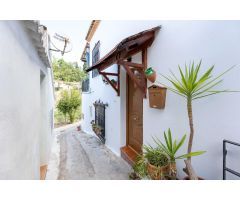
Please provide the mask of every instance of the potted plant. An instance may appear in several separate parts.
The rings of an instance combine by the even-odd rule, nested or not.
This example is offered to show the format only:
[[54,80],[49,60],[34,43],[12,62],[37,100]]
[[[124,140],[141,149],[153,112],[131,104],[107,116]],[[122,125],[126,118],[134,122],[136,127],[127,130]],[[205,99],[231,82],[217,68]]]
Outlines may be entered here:
[[95,125],[95,121],[93,120],[90,122],[92,126],[92,130],[94,130]]
[[130,179],[139,180],[139,179],[147,177],[148,173],[147,175],[147,167],[146,160],[143,154],[139,154],[136,159],[134,164],[133,167],[134,172],[130,173],[129,177]]
[[145,75],[147,79],[153,83],[155,82],[156,78],[156,71],[151,68],[147,68],[145,71]]
[[99,133],[100,135],[102,130],[103,130],[101,126],[97,125],[93,119],[91,122],[92,126],[92,130],[98,135]]
[[[182,70],[180,66],[178,66],[180,75],[180,79],[171,71],[171,76],[167,76],[161,75],[163,77],[172,84],[172,86],[168,86],[162,83],[166,87],[171,91],[185,98],[187,106],[187,110],[189,121],[190,134],[188,144],[188,148],[187,152],[189,153],[192,151],[192,147],[194,135],[193,115],[192,106],[192,101],[200,99],[208,96],[226,92],[232,92],[228,90],[214,90],[214,87],[218,85],[222,82],[221,77],[235,67],[235,66],[228,69],[219,75],[215,77],[212,76],[212,72],[215,66],[210,67],[207,71],[200,76],[199,71],[200,73],[201,61],[195,65],[194,62],[190,63],[189,66],[185,65],[185,70]],[[190,179],[197,179],[197,176],[193,172],[191,164],[191,157],[188,157],[186,162],[186,167],[184,170],[189,176],[191,175]]]
[[111,79],[111,81],[116,88],[117,86],[117,81],[115,79]]
[[202,154],[206,152],[205,151],[201,151],[191,152],[186,154],[180,155],[176,155],[178,151],[182,146],[184,143],[186,138],[186,134],[181,138],[179,142],[175,139],[173,141],[172,136],[172,134],[170,129],[168,129],[167,135],[165,131],[164,132],[164,142],[166,143],[162,143],[158,138],[153,138],[154,141],[157,145],[169,158],[169,166],[168,170],[169,178],[171,179],[175,179],[177,178],[176,159],[181,159],[188,158],[193,156],[197,156]]
[[143,145],[143,154],[139,155],[138,156],[133,167],[135,173],[131,173],[131,177],[135,177],[135,179],[149,177],[154,180],[164,180],[168,172],[168,166],[169,160],[167,156],[161,149],[152,147],[147,145]]
[[95,125],[95,129],[94,127],[95,132],[97,135],[101,134],[102,128],[101,126],[97,125]]
[[164,180],[168,172],[168,165],[169,161],[167,155],[162,152],[161,149],[157,148],[152,148],[154,147],[144,145],[143,148],[145,151],[145,157],[147,160],[147,171],[149,176],[154,180]]

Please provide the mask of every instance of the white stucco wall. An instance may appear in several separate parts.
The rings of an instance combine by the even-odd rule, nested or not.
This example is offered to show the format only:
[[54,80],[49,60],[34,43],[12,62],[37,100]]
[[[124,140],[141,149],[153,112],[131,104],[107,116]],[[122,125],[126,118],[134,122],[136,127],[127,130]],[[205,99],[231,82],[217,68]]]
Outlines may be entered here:
[[49,67],[47,70],[47,74],[43,75],[42,74],[42,79],[40,82],[40,90],[41,100],[40,98],[41,104],[41,111],[40,109],[41,115],[41,120],[40,137],[40,141],[39,139],[40,145],[40,166],[47,165],[48,163],[49,158],[50,154],[52,141],[53,137],[53,114],[54,100],[53,91],[53,87],[51,79],[52,79],[51,74],[51,70]]
[[[0,21],[0,28],[1,35],[0,46],[0,91],[1,91],[0,106],[0,179],[39,179],[40,160],[41,151],[40,141],[42,137],[40,131],[42,126],[41,122],[42,118],[41,114],[41,110],[46,110],[53,106],[45,107],[41,106],[40,75],[40,70],[46,73],[46,76],[49,76],[48,70],[42,63],[28,36],[25,32],[20,22],[16,21]],[[49,98],[53,105],[53,101]],[[50,144],[48,143],[45,148]]]
[[[233,65],[240,65],[240,58],[239,54],[240,50],[240,21],[101,21],[100,25],[94,36],[91,46],[91,50],[99,39],[101,43],[100,58],[107,53],[119,42],[126,37],[152,27],[162,25],[161,31],[157,34],[154,42],[148,50],[148,66],[153,67],[158,73],[169,74],[169,68],[174,72],[178,72],[178,64],[183,65],[193,60],[198,61],[202,58],[202,71],[206,70],[210,65],[215,65],[214,74],[215,76]],[[222,179],[222,143],[223,139],[227,139],[240,142],[239,129],[240,131],[240,125],[239,121],[240,117],[240,93],[235,93],[231,94],[222,94],[195,101],[193,105],[194,122],[196,135],[194,139],[193,150],[205,150],[208,152],[203,155],[192,159],[193,165],[199,175],[207,179]],[[124,71],[121,74],[121,97],[117,97],[115,91],[109,86],[105,86],[102,82],[100,76],[90,80],[93,93],[83,95],[83,112],[87,112],[88,106],[96,99],[101,99],[110,104],[106,114],[107,119],[106,122],[107,145],[113,150],[119,154],[119,148],[125,144],[126,130],[126,94],[124,85],[125,77]],[[164,110],[153,109],[149,107],[148,98],[144,99],[143,118],[144,118],[143,131],[144,143],[152,143],[152,136],[157,136],[162,139],[163,131],[171,128],[174,136],[180,139],[182,135],[189,132],[188,121],[186,109],[186,103],[184,99],[168,91],[167,93],[166,106]],[[224,81],[219,88],[239,90],[240,69],[236,68],[224,77]],[[236,149],[228,153],[228,166],[234,169],[240,171],[240,166],[237,162],[240,151]],[[182,169],[185,163],[181,160],[177,162],[180,175],[183,176]],[[86,114],[86,118],[84,128],[90,130],[89,120]],[[186,153],[187,141],[179,153]],[[138,55],[132,59],[140,62],[142,58]],[[228,175],[229,179],[235,177]],[[158,80],[162,80],[158,75]],[[147,86],[151,86],[150,81]]]

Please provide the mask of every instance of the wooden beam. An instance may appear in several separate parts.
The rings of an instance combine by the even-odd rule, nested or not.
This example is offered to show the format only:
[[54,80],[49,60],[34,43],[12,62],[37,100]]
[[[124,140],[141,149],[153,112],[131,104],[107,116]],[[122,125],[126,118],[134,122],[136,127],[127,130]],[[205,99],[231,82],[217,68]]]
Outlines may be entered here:
[[103,74],[106,75],[114,76],[118,76],[118,73],[115,73],[103,72],[100,71],[99,73],[103,75]]
[[137,68],[142,70],[144,67],[144,66],[145,65],[136,63],[124,61],[123,60],[119,60],[118,63],[118,64],[127,66]]
[[[123,60],[136,54],[147,48],[151,45],[154,40],[154,34],[153,32],[142,36],[142,37],[135,40],[136,43],[138,43],[138,47],[134,48],[130,50],[126,48],[127,46],[127,44],[118,48],[118,50],[112,50],[107,57],[106,59],[102,58],[102,62],[100,59],[99,63],[94,66],[89,68],[87,71],[87,72],[96,68],[97,68],[101,71],[102,71],[111,65],[115,64],[119,60]],[[143,43],[142,41],[143,39]]]
[[115,86],[109,79],[105,74],[102,74],[107,81],[113,88],[118,94],[118,90]]
[[145,71],[147,68],[147,48],[145,49],[143,49],[142,54],[142,62],[144,70],[142,71],[144,79],[145,89],[145,97],[146,99],[147,87],[147,80],[145,75]]
[[147,67],[147,48],[143,50],[142,53],[142,64],[145,70]]
[[145,95],[145,88],[138,80],[133,73],[129,67],[129,66],[122,65],[124,66],[122,67],[124,67],[126,71],[129,76],[133,81],[141,90]]

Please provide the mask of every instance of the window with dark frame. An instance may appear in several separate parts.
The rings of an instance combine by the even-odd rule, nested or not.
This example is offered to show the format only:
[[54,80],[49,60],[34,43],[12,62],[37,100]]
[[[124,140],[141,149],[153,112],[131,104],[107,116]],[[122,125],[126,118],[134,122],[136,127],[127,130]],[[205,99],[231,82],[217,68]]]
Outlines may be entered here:
[[[98,41],[95,45],[92,51],[92,65],[94,65],[100,58],[100,50],[99,52],[100,46],[100,41]],[[95,70],[92,70],[92,78],[93,78],[99,75],[99,73],[97,69],[93,69]]]
[[[82,92],[89,92],[90,88],[89,75],[89,73],[87,73],[87,77],[86,79],[82,81]],[[83,70],[84,70],[90,66],[90,61],[89,57],[90,59],[89,50],[89,46],[88,44],[85,54],[85,62],[83,66]]]

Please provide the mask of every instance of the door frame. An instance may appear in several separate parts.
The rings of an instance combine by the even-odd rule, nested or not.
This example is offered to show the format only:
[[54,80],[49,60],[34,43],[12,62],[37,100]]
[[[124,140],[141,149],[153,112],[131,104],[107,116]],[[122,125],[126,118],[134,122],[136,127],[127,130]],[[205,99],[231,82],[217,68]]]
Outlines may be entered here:
[[130,78],[128,74],[127,73],[126,82],[126,146],[130,145],[129,144],[129,80]]

